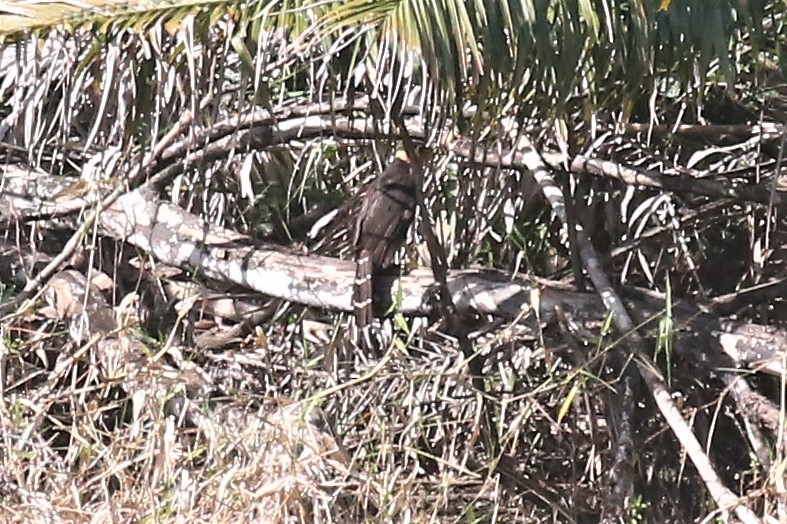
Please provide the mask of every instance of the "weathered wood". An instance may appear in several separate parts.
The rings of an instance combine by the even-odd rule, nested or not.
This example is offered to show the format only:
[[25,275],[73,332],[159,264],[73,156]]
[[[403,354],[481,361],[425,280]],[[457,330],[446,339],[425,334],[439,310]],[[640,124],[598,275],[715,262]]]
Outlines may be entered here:
[[[128,243],[156,257],[160,262],[200,273],[213,279],[237,284],[265,295],[308,306],[337,311],[352,312],[352,286],[355,268],[352,261],[320,256],[309,256],[255,240],[227,229],[212,225],[172,204],[158,200],[153,192],[141,188],[124,195],[98,218],[98,227],[103,234]],[[596,330],[604,322],[605,309],[596,295],[571,291],[561,284],[544,280],[533,282],[511,278],[499,271],[471,269],[449,271],[447,283],[457,308],[495,316],[508,320],[537,318],[542,324],[550,322],[558,310],[584,330]],[[787,334],[779,330],[751,324],[720,320],[712,315],[697,316],[697,309],[688,305],[684,314],[675,318],[678,342],[689,351],[702,336],[736,361],[762,371],[778,374],[782,369],[782,358]],[[62,179],[42,172],[7,166],[3,175],[3,190],[0,196],[0,218],[21,219],[61,205],[70,208],[90,205],[88,201],[78,197],[60,202],[52,202],[54,196],[64,191]],[[394,293],[401,287],[403,313],[413,315],[427,315],[431,312],[436,286],[430,269],[421,268],[395,280],[392,287]],[[663,302],[640,298],[634,312],[639,320],[659,315]],[[0,266],[9,265],[6,258],[0,252]],[[539,315],[533,315],[533,304],[537,304]]]

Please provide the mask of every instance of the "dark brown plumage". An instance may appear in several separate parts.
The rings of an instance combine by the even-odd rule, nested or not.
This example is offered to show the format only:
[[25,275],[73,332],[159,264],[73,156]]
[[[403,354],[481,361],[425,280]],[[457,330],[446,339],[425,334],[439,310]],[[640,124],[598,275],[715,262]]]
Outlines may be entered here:
[[404,152],[399,152],[394,160],[372,184],[363,199],[361,209],[356,223],[355,236],[356,275],[353,293],[354,309],[357,327],[364,328],[371,323],[373,315],[372,298],[375,288],[375,278],[389,274],[395,266],[396,254],[406,240],[407,232],[413,220],[416,203],[416,190],[409,160]]

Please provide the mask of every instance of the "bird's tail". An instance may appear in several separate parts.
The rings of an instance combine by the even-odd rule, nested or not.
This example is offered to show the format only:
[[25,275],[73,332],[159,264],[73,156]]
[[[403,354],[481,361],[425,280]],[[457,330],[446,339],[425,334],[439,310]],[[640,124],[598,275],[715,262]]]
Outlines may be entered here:
[[363,250],[358,255],[356,259],[356,269],[353,290],[353,308],[356,326],[360,331],[367,331],[372,322],[373,317],[372,300],[373,289],[372,282],[372,263],[370,251]]

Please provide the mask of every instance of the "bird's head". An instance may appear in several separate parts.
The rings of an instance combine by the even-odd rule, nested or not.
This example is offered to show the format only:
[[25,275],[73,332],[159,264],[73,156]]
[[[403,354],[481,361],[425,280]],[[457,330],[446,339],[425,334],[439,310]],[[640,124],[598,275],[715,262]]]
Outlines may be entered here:
[[[432,156],[432,150],[422,143],[415,143],[415,149],[416,159],[422,162],[426,162],[430,160]],[[403,146],[401,146],[396,150],[395,159],[411,164],[412,160]]]

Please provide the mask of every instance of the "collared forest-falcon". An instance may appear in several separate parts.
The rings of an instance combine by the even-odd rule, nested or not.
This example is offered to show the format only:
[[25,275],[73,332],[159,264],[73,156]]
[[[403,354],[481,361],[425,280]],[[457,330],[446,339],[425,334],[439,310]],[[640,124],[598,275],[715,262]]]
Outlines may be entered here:
[[356,270],[353,292],[353,303],[356,325],[362,329],[370,325],[373,317],[373,298],[376,289],[375,280],[383,276],[391,275],[396,267],[396,254],[406,241],[408,230],[413,221],[416,204],[416,188],[410,160],[404,151],[398,151],[394,160],[371,185],[363,198],[359,215],[357,219],[354,239]]

